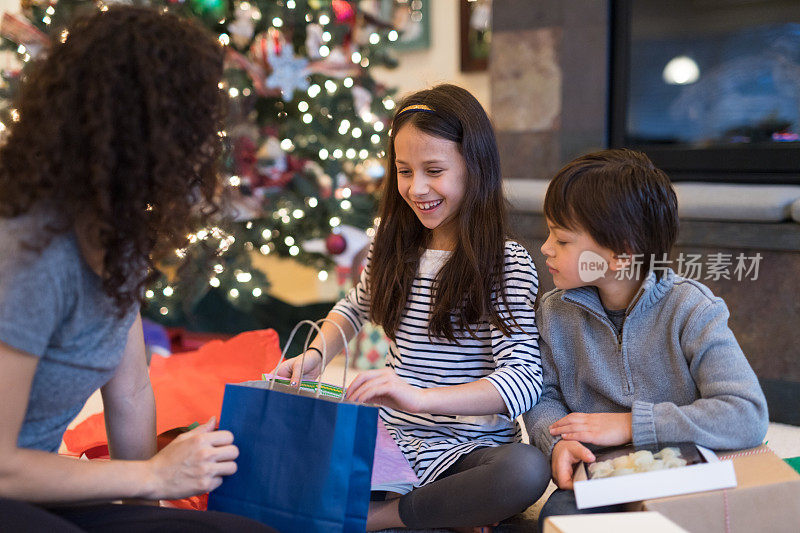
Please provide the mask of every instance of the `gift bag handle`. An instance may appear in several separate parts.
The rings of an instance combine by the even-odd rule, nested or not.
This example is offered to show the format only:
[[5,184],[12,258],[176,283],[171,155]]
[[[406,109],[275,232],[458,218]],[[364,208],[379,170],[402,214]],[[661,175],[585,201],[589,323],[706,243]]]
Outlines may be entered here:
[[[314,321],[308,320],[302,320],[296,324],[292,330],[282,351],[281,356],[276,367],[280,365],[285,359],[286,354],[296,333],[300,327],[306,324],[310,326],[310,329],[304,345],[304,350],[301,356],[301,371],[303,367],[305,354],[311,334],[312,330],[316,330],[317,334],[322,338],[323,347],[322,352],[323,369],[324,367],[325,354],[327,350],[325,338],[321,334],[321,329]],[[274,372],[268,386],[269,390],[273,389],[277,377]],[[318,381],[317,396],[319,393],[322,372],[320,372],[320,377]],[[302,374],[297,382],[298,384],[298,391],[300,390],[302,381]]]
[[[333,320],[326,318],[324,318],[317,321],[316,324],[319,325],[326,322],[334,325],[339,330],[343,343],[343,349],[345,356],[345,363],[341,389],[342,389],[342,399],[344,399],[345,390],[347,382],[347,370],[349,366],[349,347],[347,338],[341,326]],[[317,397],[320,393],[322,371],[317,381]],[[326,363],[323,355],[323,370]]]

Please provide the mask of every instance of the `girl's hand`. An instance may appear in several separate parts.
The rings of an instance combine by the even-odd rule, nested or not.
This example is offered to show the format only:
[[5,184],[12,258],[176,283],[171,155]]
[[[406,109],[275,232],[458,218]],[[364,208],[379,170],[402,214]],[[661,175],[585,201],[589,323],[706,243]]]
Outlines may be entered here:
[[188,432],[181,435],[145,463],[151,476],[149,493],[146,497],[150,499],[178,499],[211,491],[221,485],[222,477],[236,473],[237,467],[234,461],[239,455],[238,448],[233,444],[233,435],[228,431],[214,431],[215,419],[213,416],[209,421]]
[[373,403],[385,406],[390,408],[414,413],[425,412],[424,401],[424,390],[410,385],[389,368],[361,372],[349,386],[346,398],[351,401],[363,403]]
[[[305,353],[305,359],[301,354],[291,359],[285,360],[274,370],[274,376],[292,379],[293,385],[305,378],[308,380],[316,379],[322,372],[322,355],[315,350],[307,350]],[[301,361],[304,367],[301,370]]]
[[551,466],[553,479],[555,483],[560,489],[569,490],[573,489],[573,479],[574,465],[582,461],[588,463],[595,461],[595,457],[589,449],[579,442],[564,440],[562,439],[556,443],[552,451]]
[[558,435],[564,439],[604,446],[613,446],[626,444],[632,441],[632,413],[585,413],[575,412],[566,416],[549,426],[550,434],[554,436]]

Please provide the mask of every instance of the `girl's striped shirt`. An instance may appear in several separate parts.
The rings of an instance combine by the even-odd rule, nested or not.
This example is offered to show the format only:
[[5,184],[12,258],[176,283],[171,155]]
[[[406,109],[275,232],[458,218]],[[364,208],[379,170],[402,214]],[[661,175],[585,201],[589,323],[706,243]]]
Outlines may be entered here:
[[[507,241],[505,247],[505,279],[508,308],[522,330],[514,329],[513,335],[505,336],[487,321],[478,323],[474,329],[477,339],[466,333],[455,333],[460,345],[428,335],[431,307],[431,289],[440,268],[446,261],[451,252],[438,250],[426,250],[420,259],[418,270],[396,334],[396,342],[391,343],[386,364],[411,385],[422,388],[455,385],[485,379],[494,385],[505,402],[507,414],[472,416],[416,414],[382,407],[379,415],[420,479],[420,485],[434,480],[464,455],[478,448],[520,441],[521,431],[515,419],[538,402],[542,384],[541,367],[534,309],[538,280],[533,262],[527,251],[516,242]],[[368,292],[369,260],[360,281],[332,310],[348,319],[357,331],[367,319],[370,299]],[[508,317],[508,310],[500,304],[501,316]]]

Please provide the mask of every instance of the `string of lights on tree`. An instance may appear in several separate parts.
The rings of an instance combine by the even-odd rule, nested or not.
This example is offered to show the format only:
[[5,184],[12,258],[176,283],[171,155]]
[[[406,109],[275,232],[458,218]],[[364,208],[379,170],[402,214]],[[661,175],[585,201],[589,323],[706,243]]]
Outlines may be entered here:
[[[340,0],[157,0],[145,4],[199,19],[226,49],[226,69],[218,87],[227,94],[229,106],[225,131],[218,132],[226,148],[221,167],[226,188],[222,198],[225,217],[188,235],[187,245],[160,266],[164,275],[145,291],[148,313],[164,322],[181,321],[209,290],[221,290],[232,304],[243,309],[265,297],[269,285],[265,275],[252,266],[253,254],[277,254],[317,268],[320,281],[327,279],[336,259],[349,246],[344,229],[357,229],[371,236],[375,223],[376,194],[384,173],[383,157],[390,115],[395,105],[393,91],[371,78],[370,67],[397,65],[389,45],[399,37],[398,32],[377,13],[362,11],[359,2]],[[0,31],[7,49],[15,51],[24,72],[24,65],[46,53],[51,34],[63,41],[69,38],[64,26],[77,13],[90,9],[106,10],[112,2],[89,2],[85,0],[22,0],[22,15],[4,14]],[[18,84],[20,70],[4,71],[0,94],[7,104],[0,112],[0,134],[9,120],[18,120],[18,112],[8,105]]]

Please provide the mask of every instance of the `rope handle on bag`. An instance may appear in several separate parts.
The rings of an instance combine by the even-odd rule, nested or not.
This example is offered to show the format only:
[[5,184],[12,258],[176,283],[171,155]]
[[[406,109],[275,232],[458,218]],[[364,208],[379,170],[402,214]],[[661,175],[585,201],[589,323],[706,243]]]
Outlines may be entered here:
[[[343,349],[345,356],[345,363],[341,389],[342,393],[341,399],[344,399],[346,384],[347,386],[347,371],[349,364],[349,347],[347,338],[341,326],[333,320],[326,318],[324,318],[317,321],[316,324],[319,325],[326,322],[334,325],[339,331],[343,341]],[[321,371],[317,385],[317,398],[320,393],[321,379],[322,373]],[[325,367],[325,357],[323,354],[323,370]],[[324,343],[324,336],[323,341]]]
[[[310,328],[305,344],[307,348],[312,329],[315,330],[319,334],[321,333],[321,329],[314,321],[308,320],[303,320],[298,322],[292,330],[282,351],[281,356],[276,366],[276,370],[285,359],[286,354],[290,346],[293,339],[299,328],[305,324],[309,324]],[[275,372],[269,382],[268,389],[271,390],[274,388],[275,381],[277,377]],[[325,352],[327,351],[325,338],[322,336],[323,347],[322,359],[324,364],[325,356]],[[302,373],[297,382],[298,393],[300,391],[302,380]],[[301,373],[304,364],[305,352],[305,348],[301,357]],[[319,396],[319,383],[321,383],[321,377],[322,373],[321,371],[317,389],[317,396]]]

